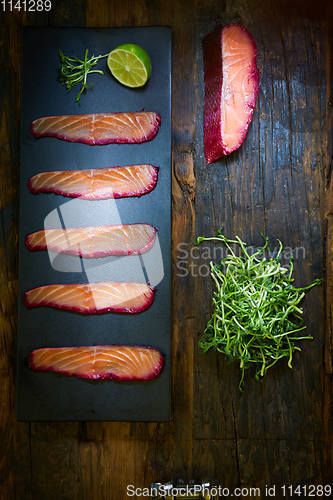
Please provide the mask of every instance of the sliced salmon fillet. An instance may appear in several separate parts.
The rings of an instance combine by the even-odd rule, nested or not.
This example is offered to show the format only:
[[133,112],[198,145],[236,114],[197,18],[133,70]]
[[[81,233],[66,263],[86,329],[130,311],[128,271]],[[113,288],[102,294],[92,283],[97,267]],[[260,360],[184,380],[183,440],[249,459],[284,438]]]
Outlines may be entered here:
[[112,379],[120,381],[148,380],[154,378],[161,372],[164,362],[164,358],[161,352],[153,348],[140,346],[105,345],[103,346],[67,347],[55,348],[43,348],[35,350],[30,353],[29,362],[30,368],[36,371],[48,371],[60,373],[71,376],[73,375],[80,378],[93,379]]
[[31,125],[31,132],[33,136],[37,138],[44,137],[55,137],[67,141],[84,143],[90,145],[104,145],[112,143],[140,143],[148,141],[154,138],[158,131],[161,120],[160,115],[155,112],[130,112],[128,113],[110,113],[52,116],[39,118],[33,121]]
[[73,311],[85,314],[96,314],[109,312],[126,313],[137,313],[148,309],[154,300],[154,289],[148,285],[143,283],[111,282],[99,282],[101,283],[78,284],[58,284],[41,286],[27,291],[24,295],[24,302],[26,306],[30,308],[42,306],[47,306],[59,309]]
[[69,197],[78,198],[89,200],[100,200],[104,199],[140,196],[150,192],[155,188],[158,178],[158,167],[146,164],[141,165],[135,165],[93,169],[64,171],[42,172],[30,178],[28,184],[30,191],[35,194],[42,192],[50,192]]
[[88,258],[96,258],[111,255],[137,255],[148,251],[154,244],[156,237],[156,228],[148,224],[140,223],[134,224],[103,226],[60,229],[53,229],[43,230],[29,234],[26,238],[26,245],[28,249],[32,251],[45,250]]
[[259,74],[256,64],[257,51],[254,39],[245,28],[237,24],[231,24],[214,31],[205,37],[203,43],[205,92],[204,121],[204,150],[207,163],[212,163],[221,157],[225,156],[238,149],[244,140],[251,121],[257,98],[259,87]]

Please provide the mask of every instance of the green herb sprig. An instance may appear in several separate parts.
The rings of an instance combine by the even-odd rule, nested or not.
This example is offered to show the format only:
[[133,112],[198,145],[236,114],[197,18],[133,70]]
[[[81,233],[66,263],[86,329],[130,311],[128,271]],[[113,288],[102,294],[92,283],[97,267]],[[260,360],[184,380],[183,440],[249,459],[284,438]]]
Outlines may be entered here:
[[69,92],[76,85],[81,85],[81,89],[77,95],[75,101],[79,103],[82,93],[87,90],[87,79],[88,75],[93,73],[104,74],[103,70],[91,69],[95,67],[99,60],[108,56],[108,54],[104,55],[94,56],[88,58],[88,49],[85,50],[84,58],[80,59],[76,57],[68,57],[59,49],[60,66],[59,71],[59,80],[66,88]]
[[[305,296],[305,291],[322,282],[319,278],[306,287],[296,288],[293,284],[293,260],[289,260],[289,268],[281,266],[281,257],[283,253],[283,244],[279,241],[279,249],[275,258],[266,259],[264,255],[269,239],[264,237],[266,243],[250,256],[245,244],[237,235],[235,239],[227,239],[220,230],[215,237],[198,237],[197,244],[206,241],[216,241],[224,244],[228,250],[227,256],[221,260],[220,264],[210,262],[211,276],[215,285],[213,296],[213,313],[199,342],[200,347],[206,352],[211,349],[218,351],[231,360],[238,360],[241,372],[239,387],[242,391],[244,381],[245,369],[255,366],[255,377],[259,379],[282,358],[288,358],[288,366],[292,368],[293,352],[301,350],[298,344],[300,340],[313,339],[311,335],[305,336],[300,333],[306,328],[302,317],[303,311],[299,304]],[[238,245],[241,255],[236,254],[230,245]]]

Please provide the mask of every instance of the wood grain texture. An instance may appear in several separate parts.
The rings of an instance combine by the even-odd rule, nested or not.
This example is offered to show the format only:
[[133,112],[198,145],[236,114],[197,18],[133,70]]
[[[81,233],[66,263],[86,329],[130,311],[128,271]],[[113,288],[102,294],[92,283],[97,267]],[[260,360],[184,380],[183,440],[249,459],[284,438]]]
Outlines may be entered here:
[[[205,0],[187,1],[137,0],[107,1],[81,0],[71,2],[56,0],[50,14],[1,16],[0,57],[1,67],[0,176],[1,232],[0,253],[1,293],[0,332],[0,499],[84,499],[109,500],[126,498],[126,483],[147,486],[154,480],[167,480],[173,477],[211,477],[231,488],[238,485],[259,486],[274,483],[319,483],[332,477],[332,451],[333,215],[332,152],[332,72],[329,31],[332,14],[327,2],[256,0]],[[33,25],[110,27],[115,26],[170,25],[173,31],[173,230],[173,337],[172,341],[173,417],[171,423],[112,423],[24,424],[15,422],[15,348],[17,301],[17,244],[20,57],[20,26],[24,25]],[[191,273],[185,277],[178,267],[185,249],[189,251],[196,236],[213,234],[222,224],[228,235],[238,235],[253,245],[260,244],[260,230],[294,249],[300,248],[296,266],[297,284],[303,284],[323,274],[327,285],[313,290],[304,304],[306,320],[315,340],[305,344],[292,372],[281,364],[260,385],[249,377],[245,393],[239,394],[238,387],[239,369],[213,353],[205,355],[198,350],[197,340],[210,314],[211,283],[209,277],[196,278],[200,265],[203,273],[209,260],[207,252],[195,250],[187,261],[187,268],[192,265]],[[258,104],[245,142],[238,151],[208,167],[204,163],[202,140],[203,86],[201,38],[217,25],[233,21],[243,23],[255,37],[259,53],[258,62],[261,78]]]
[[[327,149],[324,157],[326,189],[326,238],[324,252],[325,252],[326,274],[326,330],[324,354],[324,391],[323,416],[324,434],[328,442],[332,443],[333,439],[333,429],[332,414],[333,396],[332,392],[333,360],[333,179],[332,175],[333,169],[333,137],[332,133],[333,127],[333,66],[332,59],[333,37],[333,8],[331,4],[326,10],[327,34],[326,68],[327,72],[326,83],[327,103],[325,119],[325,127],[326,131],[325,138]],[[333,446],[327,446],[324,451],[324,462],[327,470],[332,470],[333,466]]]

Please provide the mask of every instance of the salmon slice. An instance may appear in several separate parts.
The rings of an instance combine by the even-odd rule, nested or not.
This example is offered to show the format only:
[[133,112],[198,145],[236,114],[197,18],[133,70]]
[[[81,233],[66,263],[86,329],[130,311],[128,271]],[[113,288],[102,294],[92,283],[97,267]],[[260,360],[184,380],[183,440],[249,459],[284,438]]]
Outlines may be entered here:
[[30,128],[33,136],[37,138],[44,137],[55,137],[70,142],[78,142],[90,145],[104,145],[112,143],[140,143],[148,141],[154,138],[158,131],[161,120],[160,115],[155,112],[130,112],[128,113],[109,113],[91,114],[50,116],[39,118],[33,121]]
[[212,163],[221,157],[225,156],[238,149],[244,140],[251,121],[257,98],[259,87],[259,74],[256,64],[257,51],[254,39],[245,28],[237,24],[230,24],[207,35],[203,42],[205,93],[204,120],[204,150],[207,163]]
[[99,282],[101,283],[78,284],[58,284],[41,286],[27,291],[24,295],[24,302],[26,306],[30,308],[42,306],[47,306],[59,309],[78,312],[84,314],[97,314],[109,312],[126,313],[137,313],[148,309],[154,300],[154,289],[148,285],[143,283],[111,282]]
[[150,192],[156,187],[159,168],[148,164],[143,165],[135,165],[105,168],[81,170],[42,172],[30,178],[28,184],[30,191],[35,194],[42,192],[50,192],[68,197],[79,198],[87,200],[102,200],[104,199],[140,196]]
[[153,247],[156,237],[156,228],[148,224],[139,223],[137,224],[117,225],[75,228],[43,230],[29,234],[26,238],[26,245],[28,249],[32,251],[45,250],[88,258],[96,258],[111,255],[136,255],[146,252]]
[[56,348],[43,348],[32,351],[29,357],[29,367],[35,371],[48,371],[60,373],[71,376],[95,380],[100,379],[112,379],[120,381],[149,380],[154,378],[161,372],[164,362],[164,358],[161,352],[153,348],[137,346],[105,345],[102,346],[66,347]]

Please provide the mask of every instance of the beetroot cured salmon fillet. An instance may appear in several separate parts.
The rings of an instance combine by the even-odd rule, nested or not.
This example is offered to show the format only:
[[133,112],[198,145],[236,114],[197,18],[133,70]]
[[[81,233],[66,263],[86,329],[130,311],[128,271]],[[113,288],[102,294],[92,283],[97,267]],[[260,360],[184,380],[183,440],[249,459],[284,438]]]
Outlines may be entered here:
[[99,282],[101,283],[78,284],[58,284],[41,286],[27,291],[24,295],[24,302],[27,307],[32,308],[42,306],[47,306],[59,309],[77,312],[84,314],[97,314],[109,312],[124,313],[138,313],[149,308],[154,299],[154,289],[148,285],[143,283],[125,282]]
[[204,150],[207,163],[211,163],[222,157],[227,155],[238,149],[244,140],[251,121],[257,98],[259,87],[259,74],[256,64],[257,51],[254,39],[245,28],[237,24],[231,24],[214,31],[205,37],[203,43],[205,92],[204,121]]
[[55,137],[70,142],[78,142],[90,145],[104,145],[114,143],[140,143],[152,140],[158,131],[161,120],[160,115],[155,112],[145,112],[87,114],[75,115],[50,116],[39,118],[33,121],[30,129],[32,134],[35,138],[46,137]]
[[64,171],[42,172],[30,178],[28,184],[30,191],[34,194],[42,192],[53,193],[74,198],[79,198],[87,200],[98,200],[127,197],[139,197],[153,190],[157,184],[159,168],[148,164],[134,165],[104,168]]
[[32,251],[45,250],[88,258],[94,258],[103,257],[111,255],[136,255],[146,252],[153,247],[156,237],[156,228],[148,224],[139,223],[134,224],[103,226],[60,229],[53,229],[43,230],[29,234],[26,238],[26,245],[28,249]]
[[102,379],[113,379],[119,381],[130,381],[149,380],[154,378],[161,372],[164,362],[164,358],[161,352],[153,348],[140,346],[105,345],[105,346],[66,347],[56,348],[43,348],[32,351],[29,357],[29,367],[35,371],[50,371],[80,378],[84,378],[93,380]]

